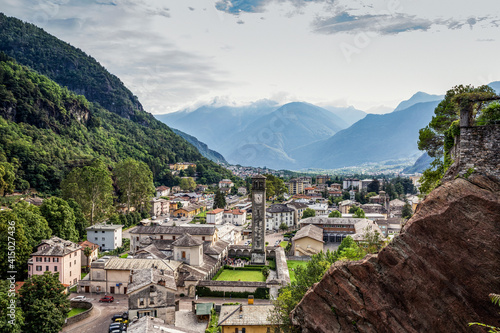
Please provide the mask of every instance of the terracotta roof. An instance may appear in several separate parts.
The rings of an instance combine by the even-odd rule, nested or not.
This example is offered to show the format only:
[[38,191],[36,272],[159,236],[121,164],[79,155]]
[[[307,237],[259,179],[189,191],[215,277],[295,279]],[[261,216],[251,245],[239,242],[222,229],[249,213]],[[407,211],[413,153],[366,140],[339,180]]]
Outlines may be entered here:
[[172,243],[173,246],[186,247],[191,247],[198,246],[203,244],[203,241],[198,239],[193,238],[190,234],[186,233],[178,239]]
[[304,190],[315,190],[315,188],[313,187],[306,187],[308,188],[304,188]]
[[216,208],[218,209],[215,209],[206,213],[207,214],[214,215],[219,213],[224,212],[224,209],[220,208]]
[[296,240],[308,237],[318,241],[323,242],[323,229],[312,224],[311,224],[304,227],[297,231],[296,235],[294,236],[292,240]]
[[243,215],[245,212],[246,214],[246,210],[234,209],[232,210],[224,210],[224,213],[236,215]]
[[159,191],[164,191],[169,189],[169,187],[163,186],[164,185],[157,187],[156,190]]
[[86,247],[90,247],[93,251],[94,250],[99,248],[99,245],[93,243],[87,240],[77,243],[82,247],[82,252]]

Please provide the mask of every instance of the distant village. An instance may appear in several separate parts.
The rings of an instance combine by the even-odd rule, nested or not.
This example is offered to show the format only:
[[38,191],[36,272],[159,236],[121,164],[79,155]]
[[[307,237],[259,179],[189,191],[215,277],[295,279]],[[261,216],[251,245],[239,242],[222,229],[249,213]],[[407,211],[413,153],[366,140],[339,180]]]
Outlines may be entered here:
[[[193,191],[183,191],[180,186],[158,186],[154,197],[150,199],[150,218],[144,219],[135,227],[124,231],[124,225],[104,223],[92,225],[86,229],[87,235],[85,242],[74,243],[55,236],[40,243],[28,262],[28,276],[39,275],[47,271],[58,273],[60,282],[70,291],[79,295],[72,302],[74,306],[78,299],[125,296],[127,317],[136,318],[129,328],[129,332],[144,332],[151,322],[142,319],[152,317],[157,327],[173,327],[182,332],[175,320],[180,298],[193,301],[192,313],[200,323],[209,317],[215,302],[203,302],[199,296],[236,295],[244,298],[264,293],[264,304],[252,307],[248,304],[233,308],[226,306],[221,310],[218,325],[232,329],[243,324],[238,319],[241,314],[260,319],[243,323],[248,332],[271,328],[273,324],[265,318],[271,306],[270,300],[277,295],[279,288],[290,284],[290,273],[287,260],[305,260],[321,252],[334,251],[348,235],[355,241],[362,242],[367,231],[379,233],[382,239],[389,240],[399,233],[404,223],[403,212],[405,205],[413,212],[421,200],[414,194],[405,194],[393,200],[383,189],[366,195],[373,183],[382,188],[386,180],[345,178],[341,183],[335,183],[329,175],[311,177],[294,178],[283,184],[287,191],[266,198],[265,219],[266,254],[272,268],[264,280],[254,282],[218,280],[218,275],[224,270],[233,267],[248,268],[252,239],[252,212],[253,204],[249,188],[243,186],[237,187],[230,179],[224,179],[214,186],[225,199],[225,207],[215,207],[215,194],[205,185],[196,185]],[[192,163],[178,163],[170,166],[175,173],[196,165]],[[356,196],[360,193],[369,198],[367,203],[356,202]],[[125,239],[129,245],[128,251],[115,253],[124,246]],[[39,199],[29,201],[35,205],[40,205],[43,199]],[[416,176],[411,181],[416,187],[419,180]],[[248,177],[256,176],[249,170]]]

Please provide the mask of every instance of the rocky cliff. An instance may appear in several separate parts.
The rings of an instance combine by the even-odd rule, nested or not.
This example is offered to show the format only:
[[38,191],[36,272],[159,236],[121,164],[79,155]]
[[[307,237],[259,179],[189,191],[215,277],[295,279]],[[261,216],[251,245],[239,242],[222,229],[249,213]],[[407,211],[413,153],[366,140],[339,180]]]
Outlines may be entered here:
[[397,237],[377,255],[371,255],[358,262],[336,262],[319,282],[309,291],[291,314],[293,323],[306,332],[485,332],[477,327],[468,327],[468,322],[480,322],[500,326],[499,308],[490,302],[487,294],[500,292],[500,180],[496,177],[491,178],[486,174],[473,173],[468,179],[457,178],[446,183],[436,189],[426,198],[413,217],[403,228],[401,235]]

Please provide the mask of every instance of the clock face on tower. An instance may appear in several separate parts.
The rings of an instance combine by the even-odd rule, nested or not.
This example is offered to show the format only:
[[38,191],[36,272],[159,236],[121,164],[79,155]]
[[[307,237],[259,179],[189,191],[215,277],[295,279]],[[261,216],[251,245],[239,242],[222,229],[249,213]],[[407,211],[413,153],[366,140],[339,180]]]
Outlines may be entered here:
[[253,195],[255,196],[254,197],[255,203],[259,204],[262,203],[262,194],[258,193]]

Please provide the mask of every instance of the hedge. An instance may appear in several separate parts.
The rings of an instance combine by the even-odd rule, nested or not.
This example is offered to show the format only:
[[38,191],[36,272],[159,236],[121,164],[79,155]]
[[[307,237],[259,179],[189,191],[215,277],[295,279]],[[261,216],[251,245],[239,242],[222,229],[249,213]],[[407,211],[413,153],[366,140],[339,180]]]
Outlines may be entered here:
[[269,288],[258,288],[253,292],[235,292],[213,291],[209,289],[211,288],[196,286],[196,294],[201,297],[223,297],[242,298],[248,298],[249,295],[253,295],[255,299],[269,299]]
[[264,266],[257,267],[253,266],[238,267],[234,267],[227,265],[226,265],[222,268],[229,270],[239,270],[256,271],[261,271]]

